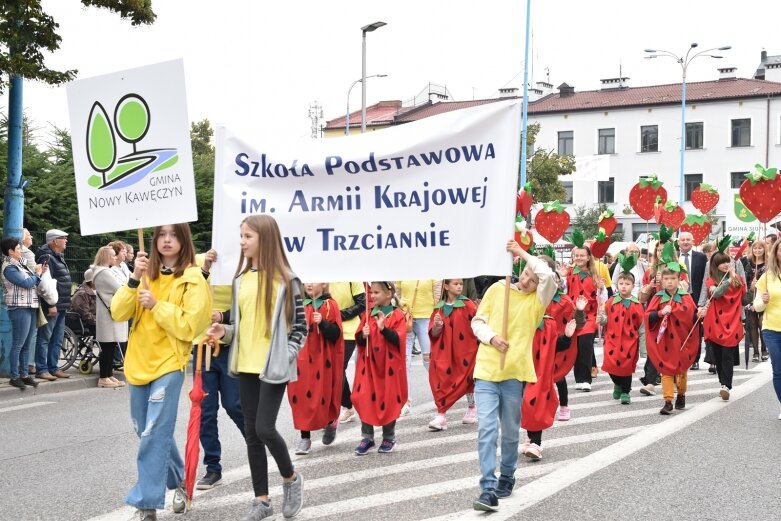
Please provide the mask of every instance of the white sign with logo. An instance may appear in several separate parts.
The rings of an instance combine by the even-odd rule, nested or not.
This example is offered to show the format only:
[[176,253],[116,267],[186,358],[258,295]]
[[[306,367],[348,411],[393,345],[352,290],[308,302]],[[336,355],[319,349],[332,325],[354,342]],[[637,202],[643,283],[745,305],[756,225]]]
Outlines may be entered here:
[[746,208],[741,199],[738,190],[732,190],[729,194],[730,200],[726,214],[726,227],[725,234],[735,237],[744,237],[748,235],[753,231],[756,237],[760,237],[760,230],[762,225],[748,208]]
[[520,102],[498,101],[487,105],[452,112],[363,135],[329,139],[260,143],[232,134],[228,129],[217,127],[213,243],[221,258],[211,273],[217,284],[229,283],[239,258],[239,230],[242,220],[252,214],[269,214],[278,222],[288,258],[295,272],[305,281],[399,280],[510,274],[510,256],[504,250],[506,241],[512,237],[520,151]]
[[185,90],[183,61],[176,60],[72,82],[67,87],[81,235],[89,235],[198,220]]

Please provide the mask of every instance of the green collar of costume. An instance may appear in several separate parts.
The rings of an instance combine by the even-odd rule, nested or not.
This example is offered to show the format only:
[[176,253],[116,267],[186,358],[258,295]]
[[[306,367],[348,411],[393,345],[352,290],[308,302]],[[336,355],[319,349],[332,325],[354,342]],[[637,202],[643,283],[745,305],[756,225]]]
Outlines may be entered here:
[[377,306],[375,305],[371,312],[371,316],[376,316],[381,310],[385,316],[387,316],[391,314],[395,308],[393,305],[383,306]]
[[449,317],[452,312],[455,308],[461,308],[465,307],[464,301],[468,299],[464,296],[460,294],[452,304],[448,303],[444,300],[442,300],[435,305],[435,309],[442,309],[446,317]]
[[544,326],[544,322],[546,318],[550,319],[554,318],[550,315],[545,314],[540,322],[537,327],[538,330],[543,330]]
[[682,296],[689,293],[680,288],[671,296],[666,290],[662,290],[655,295],[662,297],[660,303],[664,304],[671,300],[677,303],[682,303]]
[[628,309],[632,303],[640,303],[639,299],[635,296],[631,296],[626,299],[617,294],[613,299],[613,304],[615,305],[621,303]]
[[562,291],[558,290],[551,300],[554,302],[559,303],[561,299],[561,296],[565,294]]
[[325,301],[326,299],[321,296],[317,298],[313,299],[309,298],[305,299],[303,302],[305,306],[311,304],[315,310],[319,310],[319,309]]
[[588,274],[585,270],[581,270],[578,266],[574,266],[573,270],[573,274],[576,274],[580,275],[580,280],[583,281],[588,275]]

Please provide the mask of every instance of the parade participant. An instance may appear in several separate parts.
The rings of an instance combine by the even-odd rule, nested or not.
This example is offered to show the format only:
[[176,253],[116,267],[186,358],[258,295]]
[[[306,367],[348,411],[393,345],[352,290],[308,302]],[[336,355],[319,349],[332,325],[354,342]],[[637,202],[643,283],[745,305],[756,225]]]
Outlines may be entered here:
[[575,389],[587,392],[591,390],[594,343],[597,330],[598,293],[605,292],[604,284],[601,279],[596,279],[596,270],[590,250],[584,243],[582,231],[575,229],[572,235],[572,241],[575,245],[572,251],[573,265],[569,270],[567,276],[567,292],[571,299],[575,300],[579,296],[583,296],[589,301],[585,309],[586,317],[586,322],[580,330],[576,331],[578,355],[574,365]]
[[[480,511],[496,511],[498,507],[498,496],[506,497],[510,495],[515,483],[514,473],[517,467],[521,406],[524,382],[536,381],[532,356],[532,342],[537,325],[542,320],[546,308],[556,292],[556,282],[551,269],[545,262],[523,251],[517,243],[511,240],[506,245],[506,250],[527,262],[517,282],[507,288],[504,281],[495,282],[485,293],[472,323],[472,329],[480,342],[474,374],[478,421],[478,453],[481,475],[480,482],[481,494],[473,503],[473,509]],[[498,481],[495,472],[497,463],[496,450],[499,433],[499,422],[501,427],[500,475]],[[509,308],[504,313],[504,294],[509,288]],[[503,318],[507,320],[507,338],[502,338]]]
[[375,446],[374,437],[374,426],[382,426],[382,440],[378,453],[388,453],[393,451],[396,444],[395,433],[395,424],[407,399],[407,387],[405,358],[406,320],[401,310],[394,305],[393,299],[395,292],[394,284],[387,281],[375,281],[370,284],[371,298],[374,304],[369,317],[365,312],[361,314],[361,319],[355,337],[358,352],[352,396],[352,401],[361,421],[361,431],[362,439],[355,449],[356,455],[362,456]]
[[[429,319],[437,302],[440,291],[439,285],[440,281],[432,279],[414,280],[398,281],[396,285],[401,307],[407,320],[406,333],[406,373],[408,389],[408,400],[402,409],[401,415],[408,415],[411,411],[411,404],[409,389],[412,381],[411,368],[413,354],[422,354],[423,367],[428,371],[431,347],[428,334],[429,326]],[[414,351],[414,346],[416,338],[420,348],[420,353]]]
[[[762,334],[765,338],[772,366],[773,384],[777,400],[781,403],[781,240],[772,242],[767,261],[767,270],[756,283],[756,296],[753,303],[754,309],[760,313],[764,313]],[[781,412],[777,418],[781,421]]]
[[292,271],[288,262],[277,222],[270,215],[250,215],[241,222],[241,252],[233,283],[230,324],[225,325],[213,323],[206,334],[230,344],[229,373],[238,376],[241,406],[245,421],[246,443],[254,496],[250,509],[242,521],[256,521],[274,515],[268,489],[268,467],[266,448],[270,452],[283,479],[283,516],[290,519],[300,512],[303,502],[303,476],[295,471],[284,439],[275,427],[283,397],[288,383],[297,379],[297,355],[306,339],[307,329],[300,282]]
[[604,327],[604,348],[602,369],[608,373],[614,384],[613,399],[620,399],[620,404],[630,404],[631,380],[636,368],[639,355],[639,341],[644,315],[642,304],[632,293],[635,287],[635,281],[632,271],[636,264],[637,258],[636,254],[626,256],[620,253],[618,257],[619,266],[616,271],[620,271],[617,280],[618,294],[608,300],[601,317],[601,322]]
[[723,252],[729,246],[730,236],[725,236],[719,243],[717,252],[712,255],[705,287],[709,296],[709,302],[705,308],[700,308],[699,315],[703,320],[705,342],[709,345],[715,361],[716,369],[721,387],[719,394],[724,401],[729,399],[732,386],[733,372],[736,350],[744,335],[741,319],[742,302],[746,289],[743,279],[736,272],[728,255]]
[[756,292],[756,283],[765,272],[768,264],[766,260],[767,247],[765,240],[757,239],[751,246],[747,256],[740,259],[746,276],[747,290],[745,298],[746,310],[746,335],[753,348],[753,362],[768,361],[768,352],[764,337],[761,333],[762,328],[763,313],[758,313],[753,307],[753,302]]
[[344,356],[341,399],[342,410],[339,419],[340,423],[353,422],[356,418],[351,399],[351,393],[347,369],[350,360],[355,350],[355,333],[360,321],[360,313],[366,309],[366,294],[363,282],[338,282],[329,284],[329,291],[332,297],[336,302],[340,310],[342,323],[342,332],[344,343]]
[[330,445],[335,440],[341,401],[344,349],[341,316],[338,305],[328,292],[328,284],[320,283],[306,283],[305,288],[306,296],[304,303],[308,332],[306,341],[298,357],[298,380],[288,384],[288,398],[292,411],[294,427],[301,432],[301,438],[294,452],[299,455],[307,455],[311,449],[311,431],[324,428],[322,439],[323,445]]
[[[588,299],[579,295],[573,307],[572,300],[562,292],[563,280],[560,279],[557,293],[546,310],[546,314],[550,314],[557,324],[559,338],[565,334],[565,329],[568,323],[574,318],[576,322],[576,330],[583,327],[586,321],[585,309],[588,304]],[[559,402],[559,410],[557,418],[560,421],[567,421],[571,419],[571,410],[568,404],[568,389],[566,376],[573,368],[578,355],[577,340],[570,342],[567,349],[557,349],[555,356],[554,371]]]
[[195,264],[195,257],[189,224],[160,225],[154,229],[150,256],[140,251],[128,283],[118,289],[111,300],[111,318],[120,323],[133,318],[134,324],[127,351],[125,375],[130,391],[130,411],[135,431],[140,440],[137,457],[138,480],[125,499],[126,503],[137,508],[143,520],[156,520],[155,510],[163,508],[166,488],[174,490],[173,511],[180,514],[186,510],[186,497],[183,485],[184,464],[174,438],[179,399],[192,339],[209,324],[211,301],[207,285]]
[[464,287],[464,279],[445,279],[442,284],[443,298],[436,306],[429,321],[429,335],[432,347],[429,374],[429,381],[438,413],[428,426],[432,431],[447,430],[446,413],[462,396],[466,395],[468,406],[461,423],[468,424],[477,423],[477,414],[474,399],[474,382],[473,375],[478,342],[471,328],[471,321],[476,313],[477,306],[462,294]]
[[668,242],[663,248],[660,257],[663,264],[661,268],[662,290],[653,296],[646,310],[646,344],[649,357],[661,375],[664,404],[659,414],[668,415],[673,411],[672,400],[675,386],[678,393],[675,403],[675,409],[684,409],[687,386],[687,371],[695,359],[699,343],[699,330],[695,323],[696,306],[690,294],[680,287],[680,272],[683,266],[675,260],[673,244]]

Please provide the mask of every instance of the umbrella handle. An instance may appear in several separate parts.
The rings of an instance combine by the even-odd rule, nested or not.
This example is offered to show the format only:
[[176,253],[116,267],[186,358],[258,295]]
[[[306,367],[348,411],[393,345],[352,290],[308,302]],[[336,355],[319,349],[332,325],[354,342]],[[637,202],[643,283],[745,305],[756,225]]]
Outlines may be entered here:
[[202,339],[197,346],[196,357],[196,372],[200,372],[202,369],[203,353],[203,349],[206,344],[211,340],[213,344],[213,356],[218,356],[220,349],[220,344],[219,340],[211,336],[207,336]]

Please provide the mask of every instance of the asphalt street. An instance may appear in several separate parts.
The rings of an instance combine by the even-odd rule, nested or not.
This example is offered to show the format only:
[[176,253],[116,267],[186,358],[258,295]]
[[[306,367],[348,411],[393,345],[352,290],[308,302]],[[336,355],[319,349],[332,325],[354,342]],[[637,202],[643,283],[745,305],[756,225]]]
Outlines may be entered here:
[[[476,426],[459,423],[467,404],[458,402],[449,416],[449,430],[435,434],[426,428],[435,410],[422,364],[416,356],[413,366],[412,414],[399,419],[396,452],[355,457],[352,450],[360,438],[357,422],[341,425],[335,443],[325,448],[319,441],[320,433],[313,433],[313,450],[308,456],[292,456],[305,481],[305,506],[297,519],[384,520],[514,519],[579,520],[652,519],[656,520],[781,519],[781,496],[778,492],[781,434],[778,403],[772,390],[769,362],[751,365],[748,371],[737,368],[731,401],[721,402],[716,377],[703,370],[690,372],[686,409],[666,418],[658,414],[661,397],[640,397],[635,380],[631,406],[623,406],[611,399],[612,383],[601,373],[589,394],[570,388],[571,422],[558,422],[543,434],[543,460],[533,463],[520,456],[515,493],[500,503],[500,512],[488,516],[471,511],[471,501],[478,493],[477,479]],[[136,438],[129,419],[127,389],[87,389],[53,394],[3,395],[0,401],[0,462],[0,520],[132,520],[134,510],[123,505],[123,497],[135,481]],[[160,519],[188,520],[241,519],[253,497],[243,440],[226,414],[220,413],[224,482],[210,491],[196,492],[192,509],[185,516],[170,513],[170,493],[166,511],[159,511]],[[292,449],[297,440],[286,400],[277,425]],[[177,426],[177,440],[183,449],[189,402],[183,390]],[[272,505],[281,510],[281,479],[270,459]]]

